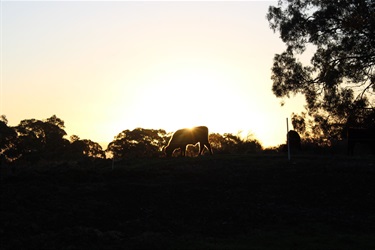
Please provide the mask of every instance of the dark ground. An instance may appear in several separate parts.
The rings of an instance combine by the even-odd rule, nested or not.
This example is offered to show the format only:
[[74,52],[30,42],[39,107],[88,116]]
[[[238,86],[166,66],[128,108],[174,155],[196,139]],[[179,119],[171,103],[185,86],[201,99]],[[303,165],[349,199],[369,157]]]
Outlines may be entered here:
[[135,160],[116,164],[113,172],[110,161],[82,166],[71,166],[67,164],[18,168],[13,176],[2,176],[0,199],[0,249],[233,249],[375,249],[375,159],[370,157],[324,156],[298,156],[289,163],[284,155],[236,155],[187,158]]

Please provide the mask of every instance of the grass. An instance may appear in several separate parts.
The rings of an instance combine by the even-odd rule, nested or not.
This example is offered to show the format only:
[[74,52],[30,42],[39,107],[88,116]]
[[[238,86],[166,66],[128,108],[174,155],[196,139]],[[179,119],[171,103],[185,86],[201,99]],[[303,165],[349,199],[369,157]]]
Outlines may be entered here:
[[289,162],[284,155],[218,155],[195,158],[182,158],[136,159],[115,163],[114,170],[110,161],[74,166],[66,164],[22,169],[18,169],[15,175],[3,179],[1,185],[0,222],[0,235],[1,249],[375,249],[375,215],[374,181],[375,169],[373,157],[359,157],[304,155],[294,157]]

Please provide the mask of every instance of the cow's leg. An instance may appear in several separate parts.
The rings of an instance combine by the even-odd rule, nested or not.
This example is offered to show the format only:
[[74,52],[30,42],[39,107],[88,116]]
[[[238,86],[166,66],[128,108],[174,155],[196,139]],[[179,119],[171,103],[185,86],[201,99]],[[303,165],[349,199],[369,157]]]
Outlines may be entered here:
[[211,155],[213,154],[212,149],[209,143],[210,142],[202,143],[200,141],[199,145],[200,147],[199,154],[200,156],[203,152],[205,147],[208,149]]
[[199,146],[199,152],[198,156],[200,156],[202,153],[204,149],[204,143],[199,142],[198,144]]
[[183,147],[180,147],[181,151],[181,156],[183,156],[183,158],[186,154],[186,148],[187,146]]
[[205,145],[209,151],[212,156],[213,154],[212,149],[210,144],[208,141]]

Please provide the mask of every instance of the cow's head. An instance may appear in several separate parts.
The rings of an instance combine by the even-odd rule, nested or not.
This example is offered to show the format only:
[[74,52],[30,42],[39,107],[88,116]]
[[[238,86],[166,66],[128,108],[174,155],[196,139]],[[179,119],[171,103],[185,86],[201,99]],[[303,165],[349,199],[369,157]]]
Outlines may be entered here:
[[173,148],[169,145],[165,147],[164,150],[166,154],[167,157],[171,157],[173,152]]

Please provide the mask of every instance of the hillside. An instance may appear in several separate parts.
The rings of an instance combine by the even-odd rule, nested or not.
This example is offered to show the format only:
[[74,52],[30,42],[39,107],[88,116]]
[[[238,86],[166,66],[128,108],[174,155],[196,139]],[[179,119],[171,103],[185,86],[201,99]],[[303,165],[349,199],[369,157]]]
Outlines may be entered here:
[[149,159],[116,162],[112,171],[111,161],[73,165],[64,164],[30,168],[18,168],[13,176],[2,176],[0,212],[0,235],[1,249],[375,249],[375,217],[373,212],[375,208],[375,171],[374,158],[349,158],[345,156],[298,156],[289,163],[283,155],[218,155],[197,158]]

